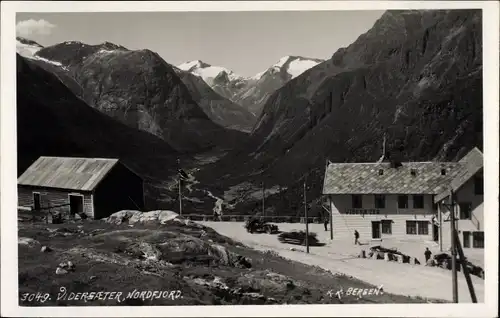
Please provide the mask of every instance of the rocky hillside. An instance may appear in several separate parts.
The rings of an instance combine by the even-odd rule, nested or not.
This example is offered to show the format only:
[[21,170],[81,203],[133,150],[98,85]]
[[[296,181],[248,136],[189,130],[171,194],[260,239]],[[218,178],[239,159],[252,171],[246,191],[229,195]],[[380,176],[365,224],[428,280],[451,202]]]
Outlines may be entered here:
[[[425,299],[394,295],[351,277],[326,271],[318,267],[310,266],[283,258],[274,253],[256,251],[217,233],[211,228],[177,218],[162,218],[162,224],[150,217],[138,218],[132,217],[119,225],[100,221],[89,221],[57,225],[27,222],[19,222],[18,248],[19,252],[19,306],[133,306],[283,304],[395,303],[426,303]],[[354,297],[334,294],[344,286],[372,289],[376,294]],[[46,286],[40,300],[35,301],[22,295],[40,292],[40,286]],[[123,218],[113,218],[113,222],[120,223]],[[167,210],[156,214],[171,215]],[[106,293],[99,295],[98,290]]]
[[276,63],[264,71],[259,73],[252,77],[247,78],[240,76],[225,68],[211,65],[201,61],[192,61],[177,66],[181,69],[189,72],[201,78],[218,93],[223,96],[244,107],[257,116],[259,115],[265,102],[273,92],[285,84],[289,80],[298,76],[308,69],[322,62],[322,60],[308,58],[297,56],[285,56]]
[[110,116],[130,126],[153,134],[168,142],[181,152],[197,152],[217,147],[229,147],[245,138],[246,134],[224,128],[213,122],[195,101],[187,88],[171,66],[162,59],[158,54],[148,50],[131,51],[121,46],[106,42],[99,45],[89,45],[78,42],[65,42],[60,44],[44,48],[36,52],[36,56],[61,64],[68,69],[71,76],[83,89],[82,97],[89,105]]
[[251,131],[257,119],[257,117],[245,108],[216,93],[201,77],[195,75],[190,72],[184,71],[174,66],[174,69],[188,89],[195,102],[201,107],[211,120],[220,125],[227,128],[247,132]]
[[[301,179],[308,174],[308,198],[319,198],[326,159],[336,162],[372,162],[378,160],[382,154],[384,136],[386,136],[386,150],[396,160],[456,160],[476,145],[482,150],[482,23],[481,10],[455,10],[451,11],[387,11],[367,33],[363,34],[350,46],[338,50],[331,58],[288,82],[268,99],[245,150],[236,152],[200,173],[199,177],[208,183],[214,171],[219,175],[228,175],[226,179],[219,179],[216,187],[221,195],[231,189],[240,189],[249,182],[254,183],[249,191],[257,191],[263,179],[269,187],[281,187],[287,191],[270,197],[268,206],[275,206],[286,214],[300,206]],[[244,210],[242,205],[235,210]]]
[[129,127],[105,115],[89,106],[60,81],[58,77],[42,68],[34,61],[17,55],[17,142],[18,174],[20,174],[40,156],[68,156],[103,157],[118,157],[144,177],[146,182],[165,177],[176,173],[176,159],[179,153],[165,141],[149,133]]

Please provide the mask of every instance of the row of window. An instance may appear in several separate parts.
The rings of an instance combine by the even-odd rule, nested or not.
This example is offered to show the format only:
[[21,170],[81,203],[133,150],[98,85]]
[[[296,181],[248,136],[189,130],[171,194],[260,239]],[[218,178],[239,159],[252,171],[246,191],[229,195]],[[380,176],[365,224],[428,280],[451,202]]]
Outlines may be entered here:
[[[427,221],[406,221],[406,234],[413,235],[428,235],[429,233],[429,222]],[[381,220],[381,230],[382,234],[392,234],[392,220]]]
[[463,247],[466,248],[470,248],[471,246],[471,236],[472,238],[472,247],[475,248],[484,248],[484,232],[482,231],[472,231],[474,232],[468,231],[463,231]]
[[[385,195],[380,195],[376,194],[374,197],[375,209],[386,209],[386,200]],[[424,209],[424,195],[413,195],[413,209]],[[398,209],[409,209],[409,204],[408,195],[398,195]],[[363,209],[362,195],[352,195],[352,209]]]
[[428,235],[429,233],[429,222],[427,221],[406,221],[406,234],[411,235]]

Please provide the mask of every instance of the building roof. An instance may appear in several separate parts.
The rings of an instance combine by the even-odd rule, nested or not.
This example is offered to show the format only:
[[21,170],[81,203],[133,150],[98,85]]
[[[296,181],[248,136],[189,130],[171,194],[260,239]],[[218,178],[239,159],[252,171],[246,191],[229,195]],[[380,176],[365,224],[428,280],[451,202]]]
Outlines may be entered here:
[[[446,189],[447,182],[456,175],[460,163],[446,162],[407,162],[396,168],[392,168],[390,163],[331,163],[327,166],[325,176],[323,190],[323,194],[436,194]],[[446,175],[441,174],[442,169],[446,169]],[[378,174],[380,170],[384,173],[382,175]],[[413,170],[416,175],[411,175]]]
[[[329,163],[326,169],[323,188],[323,194],[432,194],[439,195],[448,191],[451,187],[459,187],[480,169],[482,168],[482,153],[475,147],[458,162],[404,162],[399,168],[392,168],[390,163]],[[445,176],[441,174],[442,169],[446,170]],[[413,170],[416,175],[411,175]],[[380,176],[379,171],[384,172]]]
[[450,190],[455,191],[459,189],[471,178],[478,172],[483,168],[483,154],[479,149],[475,147],[458,162],[461,163],[461,168],[455,177],[451,180],[447,189],[437,194],[434,199],[434,202],[438,202],[445,198],[450,194]]
[[42,156],[33,163],[18,179],[18,184],[22,185],[42,187],[88,191],[92,191],[98,184],[110,171],[118,162],[118,159],[90,158],[56,157],[46,157]]

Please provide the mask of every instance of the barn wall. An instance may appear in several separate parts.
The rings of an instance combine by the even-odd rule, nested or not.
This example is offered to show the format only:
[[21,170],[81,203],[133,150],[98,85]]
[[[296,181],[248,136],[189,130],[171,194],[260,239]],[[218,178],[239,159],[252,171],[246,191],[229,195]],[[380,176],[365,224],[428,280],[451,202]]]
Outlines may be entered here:
[[111,214],[121,210],[144,210],[144,199],[143,180],[119,162],[98,185],[94,191],[95,217],[97,219],[103,218],[108,216]]
[[[36,187],[18,186],[18,206],[27,207],[34,207],[33,197],[33,193],[37,192],[41,194],[41,204],[42,208],[50,206],[55,206],[65,204],[69,204],[69,194],[79,194],[83,195],[83,211],[87,216],[91,217],[93,216],[92,199],[91,194],[87,192],[80,192],[72,190],[42,188]],[[69,205],[67,206],[53,208],[52,211],[58,211],[64,213],[69,213]]]
[[[351,195],[331,195],[331,210],[333,213],[333,230],[335,238],[345,238],[354,239],[354,229],[359,232],[361,240],[372,240],[372,221],[380,221],[384,220],[391,221],[391,234],[383,234],[381,231],[381,238],[395,237],[399,237],[407,239],[426,240],[433,240],[433,230],[432,219],[435,215],[433,210],[432,195],[424,195],[424,209],[398,209],[397,200],[397,195],[386,195],[386,209],[375,209],[374,200],[374,195],[363,195],[363,208],[368,212],[362,215],[359,210],[355,212],[360,214],[346,214],[346,212],[351,211],[352,205]],[[406,221],[423,221],[428,223],[428,235],[414,234],[406,234]],[[409,196],[409,206],[413,207],[411,195]],[[378,210],[378,214],[369,214],[375,212],[372,210]]]

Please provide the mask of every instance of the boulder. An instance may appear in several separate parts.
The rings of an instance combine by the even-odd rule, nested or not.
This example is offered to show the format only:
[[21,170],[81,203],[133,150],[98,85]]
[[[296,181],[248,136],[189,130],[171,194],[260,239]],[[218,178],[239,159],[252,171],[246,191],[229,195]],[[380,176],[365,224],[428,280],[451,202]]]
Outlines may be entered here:
[[44,252],[50,252],[52,249],[50,247],[46,246],[42,246],[41,249],[42,254]]
[[106,223],[116,224],[118,225],[129,220],[132,216],[142,213],[140,211],[132,210],[122,210],[120,211],[112,214],[107,218],[105,220]]
[[[158,211],[158,222],[159,220],[160,224],[164,224],[169,221],[176,219],[180,216],[176,213],[172,211],[166,210],[161,210],[163,211]],[[189,220],[185,220],[188,222],[189,222]]]
[[61,275],[69,273],[68,272],[68,271],[62,268],[58,267],[57,268],[55,272],[57,275]]
[[436,262],[435,260],[431,258],[432,259],[427,260],[426,265],[427,266],[432,266],[430,267],[436,266]]
[[386,252],[384,254],[384,260],[387,261],[392,261],[393,259],[393,254]]

